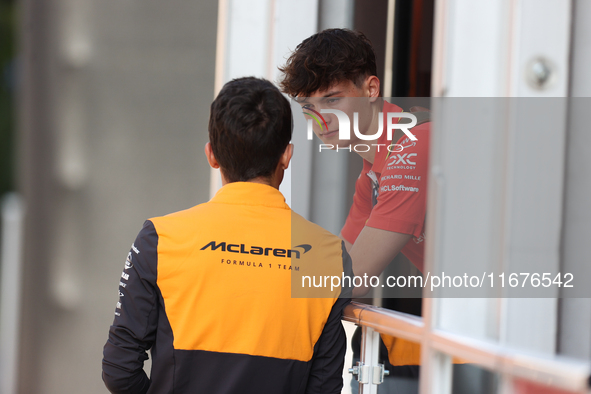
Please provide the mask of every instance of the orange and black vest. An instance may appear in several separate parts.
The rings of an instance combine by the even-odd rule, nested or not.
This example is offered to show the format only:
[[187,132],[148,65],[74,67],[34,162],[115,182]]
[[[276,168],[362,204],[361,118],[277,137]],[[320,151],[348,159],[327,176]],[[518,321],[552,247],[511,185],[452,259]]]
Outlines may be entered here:
[[[340,393],[346,340],[341,321],[342,310],[348,301],[340,286],[318,285],[317,276],[351,275],[351,263],[341,241],[332,234],[292,212],[278,190],[266,185],[247,182],[225,184],[210,202],[186,210],[146,221],[130,251],[120,280],[119,295],[115,316],[104,351],[103,378],[110,391],[116,393],[321,393]],[[147,349],[151,349],[152,363],[150,379],[142,370]]]

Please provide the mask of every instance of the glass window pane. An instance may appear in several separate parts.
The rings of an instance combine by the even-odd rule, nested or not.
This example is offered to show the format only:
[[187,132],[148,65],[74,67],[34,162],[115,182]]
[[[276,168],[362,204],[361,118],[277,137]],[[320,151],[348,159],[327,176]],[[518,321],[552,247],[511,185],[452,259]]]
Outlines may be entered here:
[[[457,363],[453,365],[452,388],[452,393],[457,394],[493,394],[498,391],[500,378],[497,374],[470,363],[465,363],[463,364]],[[453,360],[457,362],[461,360]]]

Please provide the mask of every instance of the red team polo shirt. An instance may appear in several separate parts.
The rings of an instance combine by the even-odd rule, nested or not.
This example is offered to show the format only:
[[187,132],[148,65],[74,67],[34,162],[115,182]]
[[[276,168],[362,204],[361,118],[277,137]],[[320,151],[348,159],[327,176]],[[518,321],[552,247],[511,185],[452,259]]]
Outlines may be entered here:
[[[409,234],[413,236],[400,251],[422,272],[424,264],[424,251],[428,161],[429,157],[430,123],[424,123],[411,129],[418,141],[412,141],[405,135],[396,143],[404,147],[400,152],[400,146],[390,148],[399,152],[389,152],[387,148],[393,141],[388,141],[385,129],[378,141],[378,150],[373,164],[365,160],[363,169],[356,183],[353,203],[341,234],[349,242],[353,245],[364,226],[400,233]],[[391,112],[403,112],[400,107],[383,101],[384,125],[386,125],[386,113]],[[371,196],[377,192],[377,202],[373,201]]]

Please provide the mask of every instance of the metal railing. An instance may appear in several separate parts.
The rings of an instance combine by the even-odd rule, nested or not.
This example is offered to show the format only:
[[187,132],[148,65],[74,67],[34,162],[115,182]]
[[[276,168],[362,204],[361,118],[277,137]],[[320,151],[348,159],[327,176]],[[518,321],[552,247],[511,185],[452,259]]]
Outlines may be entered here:
[[[519,379],[576,393],[589,393],[589,384],[591,373],[591,363],[558,356],[551,357],[518,351],[491,341],[478,340],[437,329],[428,329],[422,318],[369,305],[353,302],[345,309],[343,320],[359,325],[363,328],[362,337],[361,362],[367,369],[361,387],[364,394],[377,392],[376,380],[371,381],[376,374],[378,362],[379,333],[389,335],[418,343],[434,352],[438,352],[447,355],[448,364],[451,364],[451,357],[456,357],[496,373],[509,380]],[[427,352],[422,348],[421,365],[425,366]],[[438,390],[438,392],[450,392],[451,384],[448,390]],[[421,388],[422,393],[431,392],[427,389]],[[451,374],[451,368],[446,368],[447,374]],[[425,372],[434,371],[430,367]],[[451,376],[444,380],[450,381]]]

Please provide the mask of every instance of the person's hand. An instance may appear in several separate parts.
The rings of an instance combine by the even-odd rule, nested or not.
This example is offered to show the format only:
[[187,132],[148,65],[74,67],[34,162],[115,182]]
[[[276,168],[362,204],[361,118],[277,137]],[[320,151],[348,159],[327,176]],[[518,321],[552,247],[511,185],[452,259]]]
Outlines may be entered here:
[[[411,234],[404,234],[365,226],[354,243],[350,251],[353,268],[353,274],[356,276],[370,278],[373,276],[379,276],[386,267],[400,251],[411,238]],[[367,285],[367,281],[364,279],[363,286],[353,288],[353,297],[361,297],[368,293],[370,289]]]

